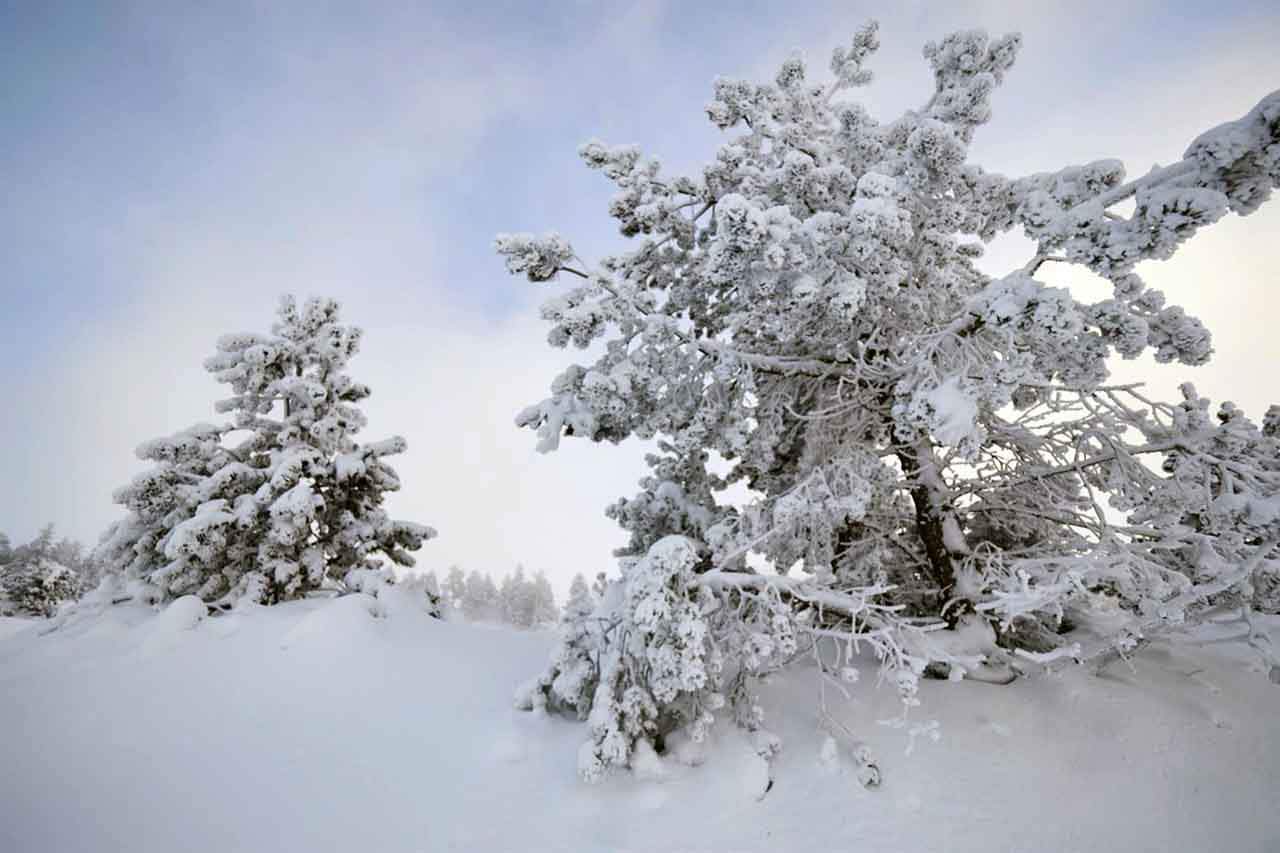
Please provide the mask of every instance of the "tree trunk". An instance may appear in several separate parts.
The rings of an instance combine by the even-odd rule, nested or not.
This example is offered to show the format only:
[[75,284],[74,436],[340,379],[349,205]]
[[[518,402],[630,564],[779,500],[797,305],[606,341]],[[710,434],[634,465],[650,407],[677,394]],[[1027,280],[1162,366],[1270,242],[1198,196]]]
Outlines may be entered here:
[[[921,439],[914,446],[897,450],[897,455],[906,477],[913,482],[910,493],[916,512],[916,530],[925,550],[930,578],[938,587],[944,601],[952,595],[956,584],[955,555],[967,552],[967,547],[956,515],[946,502],[943,485],[932,449],[926,439]],[[948,614],[948,620],[952,621],[962,615],[964,608],[953,608]]]

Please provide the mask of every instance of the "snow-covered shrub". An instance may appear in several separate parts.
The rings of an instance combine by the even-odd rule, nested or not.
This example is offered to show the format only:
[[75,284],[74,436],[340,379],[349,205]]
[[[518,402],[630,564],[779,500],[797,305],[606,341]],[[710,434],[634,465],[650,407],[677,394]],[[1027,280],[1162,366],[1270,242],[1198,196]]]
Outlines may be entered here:
[[16,560],[5,565],[0,573],[0,611],[7,615],[50,617],[54,615],[62,603],[76,599],[81,591],[81,585],[74,571],[44,556]]
[[[523,707],[546,706],[574,709],[580,716],[588,712],[592,739],[580,756],[580,771],[587,779],[596,779],[607,766],[627,764],[638,739],[650,740],[673,729],[681,721],[705,727],[711,720],[709,710],[724,704],[717,691],[722,664],[707,622],[714,600],[710,592],[693,583],[697,554],[691,541],[675,535],[658,542],[625,573],[611,623],[597,631],[584,613],[569,620],[549,673],[529,687],[517,703]],[[616,635],[618,639],[593,649],[600,658],[587,654],[591,639]]]
[[86,580],[77,569],[91,564],[83,558],[83,548],[78,542],[65,538],[55,541],[54,524],[47,524],[30,542],[11,548],[7,537],[0,536],[0,582],[0,614],[49,617],[54,615],[62,603],[74,600],[86,590]]
[[[811,612],[797,622],[792,602],[808,599],[878,627],[865,641],[890,663],[900,682],[913,684],[931,658],[960,661],[943,653],[923,654],[913,650],[929,646],[925,632],[894,620],[891,609],[874,605],[875,590],[865,591],[861,599],[823,593],[803,583],[768,584],[762,575],[733,572],[698,572],[703,561],[695,541],[675,534],[655,542],[641,559],[625,562],[621,578],[612,584],[595,610],[567,607],[560,638],[547,671],[517,692],[516,706],[528,710],[543,708],[574,713],[589,723],[591,737],[579,755],[579,771],[585,779],[596,780],[610,767],[628,766],[640,742],[660,744],[675,731],[695,743],[704,740],[719,708],[730,706],[737,723],[756,733],[761,743],[776,744],[776,739],[763,728],[763,713],[750,689],[753,678],[777,669],[811,648],[802,647],[801,638],[835,633],[813,621]],[[889,635],[888,626],[898,627],[897,635]]]
[[[699,719],[723,695],[741,720],[757,719],[748,689],[727,689],[800,649],[812,649],[825,675],[848,668],[843,649],[870,646],[910,707],[920,674],[1006,679],[1049,660],[1100,656],[1225,604],[1273,607],[1277,565],[1275,412],[1259,430],[1227,403],[1214,427],[1193,391],[1179,405],[1150,401],[1137,387],[1106,384],[1112,354],[1199,365],[1212,353],[1208,330],[1134,273],[1139,261],[1169,257],[1192,234],[1227,214],[1254,212],[1280,180],[1280,92],[1270,95],[1244,117],[1201,135],[1180,161],[1130,180],[1115,159],[1011,179],[968,162],[968,148],[1019,48],[1020,38],[962,31],[924,47],[936,86],[924,106],[882,123],[849,96],[872,78],[865,63],[879,45],[871,24],[831,57],[832,78],[816,82],[801,59],[789,59],[771,82],[718,79],[706,114],[731,136],[700,173],[670,176],[635,147],[589,142],[579,153],[619,189],[608,210],[633,246],[590,267],[560,235],[501,235],[495,243],[509,270],[543,286],[569,276],[574,284],[544,304],[552,346],[591,348],[593,361],[571,366],[551,383],[551,396],[516,416],[551,451],[565,435],[599,441],[658,439],[639,493],[608,508],[629,535],[621,580],[590,619],[578,620],[524,705],[563,705],[591,719],[585,772],[624,762],[639,740],[655,741],[677,720]],[[975,266],[987,241],[1020,228],[1037,246],[1028,263],[994,279]],[[1111,297],[1090,304],[1044,278],[1058,264],[1079,265],[1111,283]],[[719,499],[725,489],[741,483],[756,496],[744,506]],[[761,562],[801,571],[782,576],[748,568]]]
[[[202,424],[140,446],[138,456],[156,464],[114,495],[129,513],[105,534],[97,552],[108,565],[139,585],[141,594],[161,601],[191,593],[216,606],[244,597],[265,604],[298,597],[327,583],[360,586],[389,563],[413,566],[411,553],[435,533],[424,525],[390,519],[382,505],[386,493],[400,488],[398,476],[385,459],[406,449],[402,437],[360,445],[354,438],[366,422],[357,404],[371,392],[344,371],[359,347],[360,329],[340,324],[337,302],[311,298],[300,308],[291,297],[283,299],[270,335],[246,333],[223,336],[205,367],[234,392],[216,408],[235,417],[231,424]],[[248,434],[235,444],[227,444],[231,434]]]
[[435,617],[442,617],[443,602],[435,576],[431,573],[409,575],[397,578],[390,568],[362,569],[348,573],[345,584],[347,591],[362,593],[382,601],[389,596],[398,596]]

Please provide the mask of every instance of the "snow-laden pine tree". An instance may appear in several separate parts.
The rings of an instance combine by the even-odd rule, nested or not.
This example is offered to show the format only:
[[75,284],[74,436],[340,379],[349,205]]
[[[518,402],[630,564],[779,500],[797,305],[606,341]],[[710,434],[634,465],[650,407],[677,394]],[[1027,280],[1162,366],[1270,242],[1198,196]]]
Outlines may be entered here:
[[81,594],[82,586],[75,572],[71,569],[49,558],[41,557],[27,557],[11,562],[0,577],[0,613],[27,616],[52,617],[63,603],[75,600]]
[[594,610],[596,602],[584,575],[578,573],[572,578],[562,616],[566,621],[575,617],[588,615]]
[[500,621],[505,619],[499,588],[488,574],[473,570],[467,576],[461,608],[466,619],[473,621]]
[[439,581],[434,571],[429,571],[421,575],[421,583],[424,590],[427,595],[435,600],[438,605],[442,600],[442,595]]
[[10,562],[13,557],[13,552],[10,539],[6,534],[0,531],[0,565],[4,565]]
[[[992,94],[1014,62],[1020,39],[961,31],[924,47],[936,84],[921,106],[880,122],[850,96],[873,76],[865,64],[879,44],[874,23],[833,54],[830,79],[816,80],[801,59],[789,59],[770,82],[718,80],[706,114],[730,137],[700,173],[672,176],[634,147],[590,142],[579,153],[619,188],[608,209],[633,247],[590,266],[561,235],[502,235],[495,244],[511,272],[538,283],[573,279],[543,306],[553,346],[592,347],[591,362],[566,369],[551,385],[551,396],[517,416],[547,452],[566,435],[592,440],[657,439],[640,492],[608,509],[632,538],[620,554],[622,575],[600,605],[598,630],[571,631],[523,705],[566,707],[590,719],[591,739],[581,758],[586,776],[627,762],[637,740],[654,741],[678,725],[700,735],[725,703],[748,729],[762,723],[750,689],[753,677],[816,649],[825,672],[842,670],[852,640],[875,654],[909,706],[922,673],[1001,680],[1052,659],[1122,653],[1156,632],[1197,619],[1214,606],[1273,607],[1280,522],[1280,408],[1257,425],[1229,403],[1214,412],[1189,386],[1178,403],[1152,401],[1136,386],[1108,384],[1108,358],[1152,353],[1157,361],[1201,365],[1211,354],[1209,332],[1134,271],[1141,260],[1169,258],[1183,241],[1230,212],[1247,216],[1267,199],[1280,178],[1280,93],[1193,141],[1182,160],[1129,180],[1120,162],[1108,159],[1014,179],[984,170],[966,159],[972,136],[990,117]],[[987,241],[1017,228],[1036,243],[1026,264],[994,279],[974,266]],[[1054,264],[1078,265],[1111,282],[1112,296],[1089,304],[1041,277]],[[742,507],[717,498],[735,483],[747,486],[757,499]],[[1275,665],[1268,641],[1250,627],[1252,643]]]
[[233,424],[201,425],[139,447],[139,457],[158,463],[115,494],[130,514],[106,533],[98,553],[153,600],[193,594],[218,607],[242,598],[265,603],[295,598],[328,582],[358,589],[390,578],[388,563],[411,567],[411,553],[435,532],[423,525],[390,519],[383,506],[386,493],[399,489],[400,480],[385,459],[406,449],[402,437],[362,444],[355,440],[366,420],[358,405],[371,391],[346,373],[347,363],[358,352],[361,330],[341,323],[336,301],[311,298],[300,307],[291,297],[283,298],[270,334],[245,333],[223,336],[205,367],[234,394],[216,405],[219,412],[234,414]]
[[58,545],[56,541],[56,526],[52,523],[48,523],[41,528],[33,539],[13,549],[12,560],[28,560],[53,559],[57,556]]
[[549,580],[542,570],[538,570],[530,584],[530,612],[529,627],[544,627],[555,623],[560,615],[556,604],[554,592]]
[[456,611],[461,611],[466,591],[466,576],[460,567],[456,564],[450,566],[443,587],[444,597],[450,608]]
[[59,557],[75,554],[67,539],[54,543],[54,524],[47,524],[32,541],[11,550],[6,561],[0,564],[0,614],[51,618],[62,604],[78,597],[82,590],[82,583],[74,568],[59,561]]
[[516,627],[529,628],[532,623],[532,589],[522,564],[518,564],[513,574],[506,575],[499,586],[498,599],[498,607],[503,621]]
[[169,436],[144,442],[136,450],[136,457],[153,465],[113,493],[113,501],[126,509],[127,515],[107,528],[94,553],[110,570],[128,581],[143,584],[147,597],[163,597],[162,585],[157,583],[172,562],[165,554],[165,545],[173,529],[193,516],[200,505],[208,500],[232,498],[260,480],[260,474],[238,458],[235,451],[223,446],[223,439],[231,429],[230,424],[214,425],[201,423]]

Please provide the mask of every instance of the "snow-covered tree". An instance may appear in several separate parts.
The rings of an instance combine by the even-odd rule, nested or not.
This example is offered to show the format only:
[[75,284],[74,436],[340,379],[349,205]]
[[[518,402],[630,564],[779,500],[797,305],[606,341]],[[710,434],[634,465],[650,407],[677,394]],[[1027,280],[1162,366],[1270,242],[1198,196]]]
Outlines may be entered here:
[[63,544],[72,540],[55,541],[55,529],[53,523],[44,527],[32,541],[10,551],[8,560],[0,564],[0,612],[14,615],[52,617],[63,602],[74,600],[81,593],[81,582],[74,568],[58,561],[58,556],[74,556],[74,549]]
[[[206,499],[237,495],[261,481],[261,474],[238,459],[236,452],[223,446],[223,438],[231,429],[230,425],[198,424],[174,435],[145,442],[135,450],[139,459],[153,463],[151,467],[114,492],[113,499],[127,510],[127,517],[114,523],[103,535],[94,554],[109,569],[132,581],[146,582],[160,575],[171,563],[165,552],[165,543],[175,527],[191,518]],[[161,595],[160,589],[151,588],[149,594]]]
[[46,557],[27,557],[10,563],[0,578],[0,611],[17,615],[50,617],[54,615],[62,603],[74,600],[81,594],[81,584],[73,570]]
[[[597,616],[597,601],[580,573],[571,584],[569,600],[563,612],[558,641],[552,652],[550,664],[541,675],[518,689],[515,696],[515,705],[523,710],[548,709],[566,711],[585,721],[591,712],[593,699],[599,684],[601,652],[606,645],[606,629],[618,630],[620,621],[609,618],[617,606],[613,604]],[[598,769],[594,762],[583,771],[594,776]]]
[[518,564],[514,573],[505,576],[499,586],[498,605],[502,620],[516,627],[527,628],[532,625],[533,613],[533,603],[532,589],[523,565]]
[[36,536],[30,541],[21,545],[14,549],[11,557],[12,561],[31,560],[54,560],[56,547],[56,526],[52,523],[48,523],[40,529]]
[[450,566],[446,577],[443,590],[444,596],[451,608],[458,610],[462,609],[466,591],[466,576],[457,564]]
[[11,561],[13,557],[11,542],[8,536],[0,531],[0,565],[4,565]]
[[82,593],[86,593],[94,590],[108,573],[108,567],[93,548],[83,552],[81,560],[73,568],[78,577]]
[[[1108,384],[1108,358],[1152,354],[1157,361],[1201,365],[1211,354],[1209,332],[1134,271],[1142,260],[1168,258],[1190,236],[1230,212],[1246,216],[1267,199],[1280,178],[1280,93],[1193,141],[1182,160],[1129,180],[1120,161],[1103,160],[1012,179],[967,162],[972,135],[991,117],[991,96],[1015,61],[1020,39],[962,31],[924,48],[936,85],[922,106],[881,122],[850,97],[873,76],[865,64],[879,44],[874,23],[833,54],[830,79],[817,82],[802,60],[789,59],[770,82],[718,80],[706,114],[731,137],[699,174],[669,175],[635,147],[588,142],[579,153],[619,188],[608,210],[635,247],[589,266],[560,235],[501,235],[496,244],[510,271],[537,283],[576,280],[542,307],[553,346],[592,347],[593,361],[568,368],[551,384],[551,396],[517,416],[548,452],[566,435],[592,440],[657,439],[640,493],[608,508],[632,539],[620,553],[622,574],[598,613],[615,630],[571,632],[524,705],[561,705],[589,715],[592,739],[582,756],[585,775],[627,762],[634,746],[684,724],[700,734],[724,702],[749,729],[761,725],[749,682],[804,649],[818,649],[824,672],[846,668],[850,640],[874,651],[909,707],[921,674],[1002,679],[1056,658],[1084,659],[1126,650],[1157,631],[1198,619],[1212,605],[1271,606],[1280,529],[1275,409],[1259,428],[1228,403],[1213,421],[1191,388],[1179,404],[1153,402],[1137,386]],[[974,265],[987,242],[1017,228],[1036,244],[1028,263],[994,279]],[[1045,280],[1054,265],[1077,265],[1110,282],[1112,296],[1092,304]],[[717,499],[732,484],[746,485],[757,498],[744,506]],[[1275,665],[1267,640],[1251,626],[1253,644]]]
[[[499,621],[517,628],[527,629],[554,623],[558,615],[553,590],[544,573],[539,570],[533,578],[529,578],[523,565],[518,564],[514,572],[504,576],[499,584],[495,584],[488,574],[472,571],[466,579],[458,598],[458,607],[467,619],[474,621]],[[457,580],[461,580],[461,570]]]
[[85,549],[82,543],[69,537],[63,537],[53,545],[50,554],[56,561],[66,566],[75,568],[85,562]]
[[441,599],[441,591],[438,579],[434,571],[428,571],[420,576],[423,587],[429,595],[436,599],[437,601]]
[[596,605],[596,600],[585,578],[581,573],[577,573],[573,578],[570,585],[568,596],[563,611],[563,616],[565,620],[589,614],[593,611]]
[[[371,392],[344,372],[359,346],[361,330],[340,323],[337,302],[311,298],[300,308],[291,297],[284,298],[270,335],[246,333],[223,336],[205,367],[234,392],[216,408],[235,417],[233,424],[198,426],[139,447],[139,456],[158,464],[115,494],[130,514],[109,531],[98,551],[108,564],[144,586],[148,596],[160,599],[194,593],[216,607],[243,597],[266,603],[297,597],[328,582],[357,588],[391,579],[388,564],[413,566],[412,552],[435,533],[423,525],[390,519],[383,506],[386,493],[400,488],[399,478],[385,459],[406,449],[402,437],[362,445],[354,439],[366,422],[357,404]],[[248,435],[232,447],[223,440],[234,432]]]
[[545,626],[554,623],[558,619],[559,613],[555,600],[554,591],[548,579],[543,571],[538,570],[529,585],[529,627]]
[[468,574],[462,601],[462,612],[469,621],[501,621],[504,617],[501,604],[499,589],[488,574],[473,570]]

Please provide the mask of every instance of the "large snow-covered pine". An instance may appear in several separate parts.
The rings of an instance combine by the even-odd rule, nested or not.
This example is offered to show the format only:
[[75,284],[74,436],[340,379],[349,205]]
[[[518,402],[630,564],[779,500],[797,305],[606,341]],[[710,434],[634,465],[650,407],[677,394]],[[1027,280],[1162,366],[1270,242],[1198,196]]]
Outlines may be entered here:
[[[1137,386],[1108,384],[1108,359],[1151,353],[1157,361],[1201,365],[1212,354],[1208,330],[1134,272],[1140,261],[1170,257],[1182,242],[1230,212],[1247,216],[1266,200],[1280,179],[1280,93],[1193,141],[1182,160],[1129,179],[1121,162],[1107,159],[1013,179],[967,161],[972,135],[990,118],[992,94],[1014,63],[1020,39],[960,31],[924,48],[936,85],[920,107],[880,122],[850,96],[873,77],[866,64],[879,42],[871,24],[834,52],[826,81],[793,57],[766,83],[719,79],[706,114],[729,138],[700,173],[671,176],[636,147],[590,142],[579,153],[619,188],[608,209],[632,248],[589,265],[560,235],[499,235],[496,246],[511,271],[537,283],[573,281],[543,305],[552,346],[591,348],[592,359],[556,377],[549,397],[517,416],[552,451],[565,435],[597,441],[657,440],[640,493],[608,509],[630,536],[617,589],[606,595],[596,617],[569,630],[548,671],[519,700],[524,707],[561,706],[591,720],[581,768],[591,778],[681,728],[699,737],[724,703],[749,730],[761,730],[752,680],[802,654],[817,655],[825,678],[852,680],[851,653],[869,646],[910,709],[922,674],[1001,681],[1061,662],[1124,655],[1151,637],[1227,607],[1248,624],[1247,638],[1275,673],[1276,655],[1250,616],[1256,607],[1273,608],[1280,524],[1280,456],[1274,408],[1259,427],[1228,402],[1216,412],[1189,385],[1176,403],[1152,400]],[[1036,245],[1026,264],[993,279],[975,265],[987,242],[1016,228]],[[1045,280],[1047,269],[1078,265],[1110,282],[1112,296],[1090,304]],[[722,499],[734,485],[750,489],[749,503]]]

